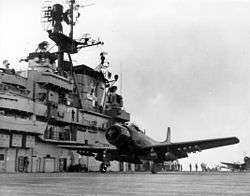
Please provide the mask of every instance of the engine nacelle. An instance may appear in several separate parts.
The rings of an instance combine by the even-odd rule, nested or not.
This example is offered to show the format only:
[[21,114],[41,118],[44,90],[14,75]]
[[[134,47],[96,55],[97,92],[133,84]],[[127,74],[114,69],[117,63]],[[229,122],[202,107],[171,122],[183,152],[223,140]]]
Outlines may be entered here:
[[108,142],[118,147],[121,147],[129,144],[131,139],[131,136],[127,128],[121,125],[117,124],[116,124],[112,126],[107,130],[107,131],[105,135],[106,139],[108,140]]

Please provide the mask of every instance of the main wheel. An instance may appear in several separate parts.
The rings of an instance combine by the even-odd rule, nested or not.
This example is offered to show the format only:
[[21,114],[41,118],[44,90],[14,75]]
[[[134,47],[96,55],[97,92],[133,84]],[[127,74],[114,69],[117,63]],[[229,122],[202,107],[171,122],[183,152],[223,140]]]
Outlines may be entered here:
[[157,167],[155,163],[152,163],[150,167],[150,170],[152,174],[156,174],[157,172]]
[[100,172],[103,173],[107,172],[107,165],[105,163],[101,163],[100,168]]

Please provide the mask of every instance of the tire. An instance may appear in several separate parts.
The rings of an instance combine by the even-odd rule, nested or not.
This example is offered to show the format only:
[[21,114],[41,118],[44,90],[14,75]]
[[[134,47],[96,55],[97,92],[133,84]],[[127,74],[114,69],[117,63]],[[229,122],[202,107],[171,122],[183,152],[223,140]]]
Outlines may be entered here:
[[152,163],[150,170],[152,174],[156,174],[157,173],[156,168],[156,167],[155,163]]
[[101,174],[102,173],[106,173],[107,172],[107,168],[106,164],[102,163],[101,162],[100,169]]

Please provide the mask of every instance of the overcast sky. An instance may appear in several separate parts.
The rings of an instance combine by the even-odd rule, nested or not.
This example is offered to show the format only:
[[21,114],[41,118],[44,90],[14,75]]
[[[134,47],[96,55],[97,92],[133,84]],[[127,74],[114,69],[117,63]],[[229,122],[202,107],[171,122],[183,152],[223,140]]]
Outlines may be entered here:
[[[93,68],[99,63],[99,52],[104,51],[109,52],[107,57],[116,73],[122,73],[122,93],[124,97],[126,111],[131,113],[132,119],[141,127],[146,129],[148,135],[159,141],[165,139],[167,126],[172,128],[172,141],[181,141],[221,137],[236,136],[240,139],[240,144],[231,146],[214,149],[190,155],[190,158],[181,161],[186,167],[189,162],[196,163],[206,162],[211,165],[224,161],[243,161],[243,156],[250,155],[249,139],[250,135],[250,96],[249,92],[250,68],[250,1],[238,0],[231,1],[221,0],[161,0],[157,1],[149,0],[99,0],[94,1],[80,1],[84,4],[96,3],[92,6],[86,7],[81,10],[81,16],[75,30],[75,37],[78,38],[85,33],[90,33],[95,38],[100,38],[106,45],[82,50],[78,56],[73,56],[75,64],[86,64]],[[27,0],[23,1],[5,0],[0,0],[0,38],[0,60],[9,59],[13,68],[26,68],[26,64],[19,64],[17,60],[27,56],[29,52],[34,51],[38,43],[44,40],[49,41],[40,21],[42,1]],[[65,25],[64,31],[69,32]]]

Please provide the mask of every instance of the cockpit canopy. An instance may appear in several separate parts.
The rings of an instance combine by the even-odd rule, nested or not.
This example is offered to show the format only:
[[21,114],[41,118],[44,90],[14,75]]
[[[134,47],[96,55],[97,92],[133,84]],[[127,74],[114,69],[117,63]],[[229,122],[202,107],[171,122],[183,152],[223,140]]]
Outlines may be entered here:
[[138,125],[137,125],[133,123],[126,123],[126,126],[130,127],[137,131],[138,132],[143,133],[144,135],[144,131],[141,130]]

